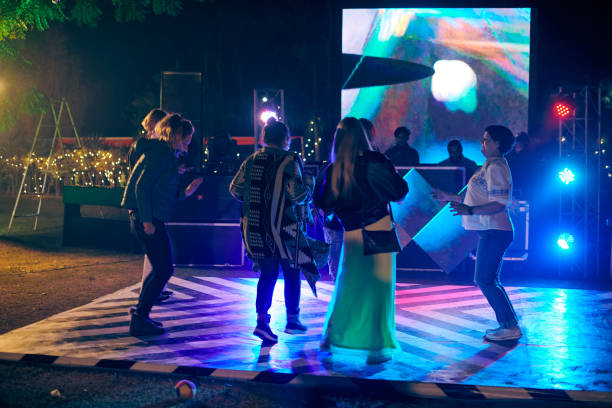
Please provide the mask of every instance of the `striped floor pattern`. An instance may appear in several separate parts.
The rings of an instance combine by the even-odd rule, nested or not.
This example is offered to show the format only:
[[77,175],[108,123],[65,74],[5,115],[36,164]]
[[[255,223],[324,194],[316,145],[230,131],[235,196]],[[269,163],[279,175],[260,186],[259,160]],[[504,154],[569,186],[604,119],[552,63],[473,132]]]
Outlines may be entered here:
[[506,287],[519,316],[525,334],[518,344],[493,344],[483,340],[484,330],[496,326],[494,314],[477,287],[456,285],[428,285],[415,282],[398,282],[396,289],[396,314],[397,336],[402,348],[392,361],[381,365],[366,365],[363,358],[333,355],[317,350],[327,307],[334,290],[332,282],[318,282],[319,297],[315,299],[305,282],[302,289],[301,318],[310,329],[303,336],[282,333],[285,325],[282,280],[277,283],[272,310],[272,328],[279,336],[279,344],[265,348],[253,334],[256,278],[218,277],[196,274],[188,277],[173,277],[168,287],[176,293],[171,299],[153,309],[152,318],[162,321],[168,333],[161,337],[140,339],[128,335],[129,318],[127,311],[137,298],[139,285],[128,287],[84,305],[0,336],[0,352],[40,354],[83,359],[117,359],[159,364],[206,367],[223,369],[321,375],[339,377],[345,376],[376,379],[569,390],[612,391],[612,292],[566,289]]

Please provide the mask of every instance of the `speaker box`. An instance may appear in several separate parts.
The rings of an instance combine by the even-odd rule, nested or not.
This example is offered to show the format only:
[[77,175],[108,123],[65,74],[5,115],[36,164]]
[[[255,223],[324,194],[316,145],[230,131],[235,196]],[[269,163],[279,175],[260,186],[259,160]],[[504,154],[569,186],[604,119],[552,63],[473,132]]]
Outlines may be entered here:
[[[233,177],[229,176],[218,176],[204,175],[202,184],[192,196],[180,201],[174,203],[170,221],[175,222],[226,223],[239,223],[241,215],[241,203],[232,197],[229,191],[229,186]],[[190,174],[186,173],[181,178],[181,188],[185,188],[198,174]]]
[[245,252],[239,223],[190,223],[170,222],[166,224],[171,243],[174,263],[181,266],[243,266],[245,262]]
[[160,94],[160,107],[170,113],[179,113],[184,117],[192,121],[195,128],[195,132],[184,162],[187,167],[194,167],[198,170],[202,168],[203,146],[202,140],[203,136],[203,90],[202,73],[198,72],[178,72],[164,71],[161,73]]

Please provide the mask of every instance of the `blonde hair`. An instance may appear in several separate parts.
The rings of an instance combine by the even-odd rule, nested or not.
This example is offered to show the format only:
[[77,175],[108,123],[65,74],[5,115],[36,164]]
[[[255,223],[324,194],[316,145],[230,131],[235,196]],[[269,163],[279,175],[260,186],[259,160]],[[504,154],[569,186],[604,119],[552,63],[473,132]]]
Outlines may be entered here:
[[193,135],[195,131],[195,129],[191,121],[183,117],[182,122],[182,133],[183,139],[189,135]]
[[174,113],[165,117],[160,121],[159,121],[155,127],[155,131],[160,139],[166,141],[171,148],[176,148],[178,141],[184,138],[183,134],[184,124],[182,116],[178,114]]
[[168,115],[163,109],[155,108],[150,111],[145,117],[142,121],[141,124],[146,133],[146,137],[150,138],[155,136],[155,128],[157,124],[161,120]]
[[339,122],[334,137],[331,161],[333,164],[331,178],[331,187],[334,197],[349,197],[355,180],[354,175],[354,167],[358,157],[362,152],[372,149],[362,124],[357,118],[351,117],[346,117]]

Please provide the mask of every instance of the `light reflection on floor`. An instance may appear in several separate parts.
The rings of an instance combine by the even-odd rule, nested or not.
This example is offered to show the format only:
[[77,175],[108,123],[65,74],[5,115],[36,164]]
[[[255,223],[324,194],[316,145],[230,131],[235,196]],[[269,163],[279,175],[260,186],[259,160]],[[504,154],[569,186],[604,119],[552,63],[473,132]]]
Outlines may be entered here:
[[509,294],[517,310],[525,336],[517,343],[490,343],[483,340],[483,330],[495,326],[494,314],[477,288],[470,286],[421,284],[417,282],[400,282],[397,287],[396,306],[397,335],[402,348],[392,361],[379,365],[367,365],[364,358],[329,354],[318,349],[326,308],[333,292],[333,282],[319,283],[319,298],[314,298],[304,283],[302,295],[302,319],[310,328],[305,335],[289,335],[282,332],[284,326],[283,281],[279,280],[274,296],[272,329],[279,334],[279,344],[265,348],[251,333],[254,322],[255,278],[223,277],[200,275],[172,279],[170,286],[176,293],[171,301],[154,308],[153,318],[161,320],[169,331],[165,336],[143,340],[129,336],[127,310],[137,297],[137,286],[126,288],[85,305],[0,336],[0,352],[49,354],[75,357],[125,359],[179,365],[194,365],[237,370],[286,372],[382,379],[579,390],[612,391],[612,292],[570,289],[507,287]]

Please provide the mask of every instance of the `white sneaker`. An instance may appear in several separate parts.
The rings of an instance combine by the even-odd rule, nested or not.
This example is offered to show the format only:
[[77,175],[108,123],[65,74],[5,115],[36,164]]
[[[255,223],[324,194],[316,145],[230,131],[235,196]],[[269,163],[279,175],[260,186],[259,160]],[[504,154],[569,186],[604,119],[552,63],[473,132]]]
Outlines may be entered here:
[[519,327],[516,326],[511,328],[499,328],[493,331],[486,333],[485,338],[491,341],[499,341],[516,340],[522,337],[522,333]]
[[488,334],[496,331],[502,328],[501,326],[496,327],[498,328],[487,329],[485,333]]

